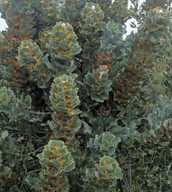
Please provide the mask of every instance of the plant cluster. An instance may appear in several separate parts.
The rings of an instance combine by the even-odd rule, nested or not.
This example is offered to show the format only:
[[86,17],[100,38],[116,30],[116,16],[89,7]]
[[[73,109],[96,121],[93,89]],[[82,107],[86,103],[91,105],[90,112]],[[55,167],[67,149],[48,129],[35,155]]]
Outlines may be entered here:
[[[132,0],[133,7],[129,9],[127,0],[72,0],[0,0],[0,12],[8,25],[8,29],[0,34],[0,191],[19,192],[27,191],[36,192],[112,192],[135,191],[146,192],[169,191],[172,186],[172,173],[171,169],[172,151],[171,139],[172,135],[172,68],[171,63],[172,41],[171,9],[169,0],[146,0],[142,7],[138,9],[137,1]],[[126,39],[122,38],[126,31],[124,25],[129,18],[135,18],[139,21],[138,33],[129,35]],[[159,65],[163,71],[158,70]]]

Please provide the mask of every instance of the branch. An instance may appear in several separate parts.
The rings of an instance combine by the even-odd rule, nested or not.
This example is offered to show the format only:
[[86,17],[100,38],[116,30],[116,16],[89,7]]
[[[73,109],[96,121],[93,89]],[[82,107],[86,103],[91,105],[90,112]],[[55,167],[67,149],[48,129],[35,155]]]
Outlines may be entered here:
[[27,174],[36,173],[41,171],[43,169],[36,169],[38,170],[34,170],[27,172]]
[[81,81],[75,80],[76,83],[81,85],[82,87],[84,85]]
[[7,130],[16,131],[18,132],[19,131],[15,128],[9,127],[3,127]]
[[41,151],[44,147],[43,146],[39,148],[34,151],[30,152],[27,154],[28,156],[37,152]]
[[30,113],[40,115],[38,114],[45,115],[49,115],[50,113],[50,115],[54,112],[46,112],[34,111],[30,111]]

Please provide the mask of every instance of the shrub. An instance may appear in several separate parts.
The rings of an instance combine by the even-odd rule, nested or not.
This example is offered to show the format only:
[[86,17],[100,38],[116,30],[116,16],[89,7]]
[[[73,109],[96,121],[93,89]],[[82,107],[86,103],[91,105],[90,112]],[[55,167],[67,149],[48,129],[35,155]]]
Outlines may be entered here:
[[[105,0],[12,0],[2,0],[0,4],[0,11],[9,28],[1,33],[0,40],[0,186],[0,191],[22,191],[71,192],[138,191],[148,192],[167,191],[172,187],[171,154],[172,156],[171,143],[172,130],[171,69],[170,54],[172,49],[171,40],[171,10],[169,1],[161,0],[148,0],[139,8],[136,0],[132,0],[134,7],[129,9],[127,0],[113,2]],[[124,40],[125,29],[124,24],[129,18],[136,18],[139,23],[138,32],[130,35]],[[164,71],[156,71],[157,78],[154,73],[160,63]],[[159,82],[158,87],[154,85],[158,77]],[[159,94],[159,86],[163,91]]]

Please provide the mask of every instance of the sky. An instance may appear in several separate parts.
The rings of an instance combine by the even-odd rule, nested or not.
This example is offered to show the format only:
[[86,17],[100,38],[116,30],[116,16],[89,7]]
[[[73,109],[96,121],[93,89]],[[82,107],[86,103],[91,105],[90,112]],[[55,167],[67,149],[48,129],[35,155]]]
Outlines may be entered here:
[[[123,36],[125,36],[129,35],[132,31],[135,32],[137,31],[137,28],[131,28],[130,25],[131,22],[135,20],[131,19],[129,19],[125,24],[127,27],[127,33]],[[6,24],[5,20],[0,17],[0,31],[5,30],[7,28],[7,24]],[[141,4],[146,0],[138,0],[140,1],[140,5]],[[131,6],[130,0],[129,1],[129,6]],[[0,15],[1,17],[1,13]]]
[[[7,28],[7,24],[6,24],[5,20],[0,17],[0,31],[5,30]],[[1,13],[0,15],[1,17]]]

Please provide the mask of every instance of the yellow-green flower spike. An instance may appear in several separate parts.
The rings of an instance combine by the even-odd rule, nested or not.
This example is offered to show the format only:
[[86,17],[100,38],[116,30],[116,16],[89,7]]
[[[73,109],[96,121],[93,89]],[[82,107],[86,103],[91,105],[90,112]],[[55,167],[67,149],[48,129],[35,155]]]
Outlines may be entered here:
[[65,146],[63,141],[54,140],[50,140],[48,144],[44,147],[44,149],[41,153],[37,155],[42,168],[42,171],[40,175],[41,180],[43,179],[44,186],[42,187],[45,189],[47,189],[51,187],[55,187],[55,189],[62,192],[63,190],[68,191],[69,187],[68,180],[65,174],[67,172],[68,172],[72,171],[75,167],[75,163],[71,155],[68,151],[66,146]]
[[28,70],[30,80],[37,81],[39,87],[45,87],[46,85],[46,83],[49,79],[49,74],[51,74],[48,69],[45,62],[43,62],[43,54],[38,45],[30,39],[31,40],[23,41],[20,45],[18,51],[18,61],[21,67],[23,66],[24,67]]
[[70,188],[69,184],[68,179],[66,175],[58,176],[51,178],[47,176],[44,175],[42,171],[40,174],[40,182],[39,189],[47,192],[56,192],[54,191],[63,192],[68,192],[69,190],[69,186]]
[[48,41],[46,45],[50,52],[51,56],[56,58],[57,59],[68,61],[72,59],[73,56],[80,53],[81,49],[77,41],[77,37],[73,30],[73,28],[71,24],[62,22],[60,21],[61,22],[57,22],[55,26],[53,28],[50,34],[49,43]]
[[91,3],[86,3],[86,4],[83,10],[81,24],[82,22],[82,28],[81,32],[87,35],[90,34],[93,30],[94,28],[94,32],[101,30],[102,24],[103,23],[101,23],[104,17],[103,11],[102,10],[98,4],[97,3],[93,3],[89,2]]
[[103,22],[104,14],[102,10],[99,5],[100,4],[88,2],[83,9],[81,14],[80,25],[81,29],[80,31],[82,38],[84,41],[82,48],[83,48],[83,57],[88,59],[91,55],[94,55],[94,52],[99,48],[100,44],[100,38],[98,34],[98,32],[102,30],[102,26],[105,24]]
[[[86,169],[86,182],[87,180],[90,184],[91,182],[92,187],[95,191],[95,188],[97,191],[102,189],[102,191],[110,188],[110,186],[113,186],[117,179],[123,179],[123,174],[121,169],[118,164],[118,163],[115,159],[108,156],[102,156],[104,157],[100,158],[99,163],[95,165],[95,168],[90,168]],[[111,191],[110,189],[109,191]],[[113,190],[113,187],[112,188]]]
[[53,134],[55,138],[67,138],[69,139],[74,136],[77,131],[78,131],[81,126],[81,121],[79,119],[78,115],[69,116],[68,114],[62,113],[58,113],[54,112],[52,115],[52,121],[50,121],[48,122],[51,130],[53,131]]
[[78,95],[77,97],[78,88],[76,88],[76,85],[73,78],[70,76],[64,75],[62,75],[57,78],[54,79],[54,82],[51,89],[50,94],[51,107],[54,112],[52,115],[52,121],[49,121],[49,125],[51,130],[53,130],[54,137],[57,138],[62,138],[60,137],[68,138],[74,136],[74,134],[78,131],[81,126],[81,122],[79,119],[78,115],[80,112],[80,110],[75,108],[80,104],[80,101]]
[[71,155],[68,151],[63,141],[55,140],[50,140],[48,144],[45,146],[43,151],[38,156],[39,160],[43,170],[44,170],[44,174],[50,176],[48,177],[60,175],[63,173],[68,172],[75,168],[75,164]]
[[117,137],[111,133],[109,132],[105,132],[100,135],[96,135],[94,139],[92,137],[90,140],[87,145],[89,148],[93,148],[96,149],[96,153],[99,153],[105,155],[110,155],[114,157],[115,155],[115,153],[118,143],[122,140],[118,137]]
[[23,66],[27,67],[29,69],[37,69],[37,71],[40,67],[41,63],[41,59],[43,55],[43,54],[39,47],[36,43],[33,42],[33,40],[28,40],[26,41],[22,41],[22,42],[18,50],[18,55],[19,53],[18,60],[20,65]]
[[107,21],[111,18],[108,17],[110,17],[111,13],[112,2],[111,1],[103,0],[88,0],[88,2],[98,3],[104,14],[104,20]]
[[49,25],[47,26],[54,26],[57,21],[59,21],[60,17],[60,0],[37,0],[37,2],[35,2],[37,5],[37,10],[39,13],[39,24],[41,25],[45,25],[45,23]]
[[43,31],[41,31],[39,35],[39,39],[43,46],[44,48],[47,42],[48,43],[50,40],[50,35],[52,31],[52,27],[45,27]]
[[[117,179],[122,179],[123,177],[123,175],[121,169],[118,164],[116,160],[108,156],[105,156],[101,158],[99,164],[96,165],[96,167],[99,173],[99,176],[96,178],[98,186],[99,185],[107,185],[112,182]],[[104,184],[103,182],[104,180]]]
[[108,97],[111,90],[111,86],[112,84],[111,80],[108,79],[108,71],[107,66],[99,66],[101,67],[96,70],[95,69],[92,73],[88,72],[84,79],[84,85],[87,91],[87,93],[91,98],[91,99],[96,101],[99,102],[104,102]]
[[81,12],[85,5],[85,0],[65,0],[62,10],[62,15],[65,20],[66,21],[72,24],[73,26],[73,27],[77,28],[77,21],[81,20],[80,19]]
[[51,108],[55,111],[65,113],[69,115],[75,115],[80,113],[79,109],[75,109],[80,103],[79,97],[77,96],[78,88],[76,88],[76,84],[71,76],[63,75],[62,75],[57,78],[54,79],[54,84],[53,82],[50,94],[50,99],[52,106]]

